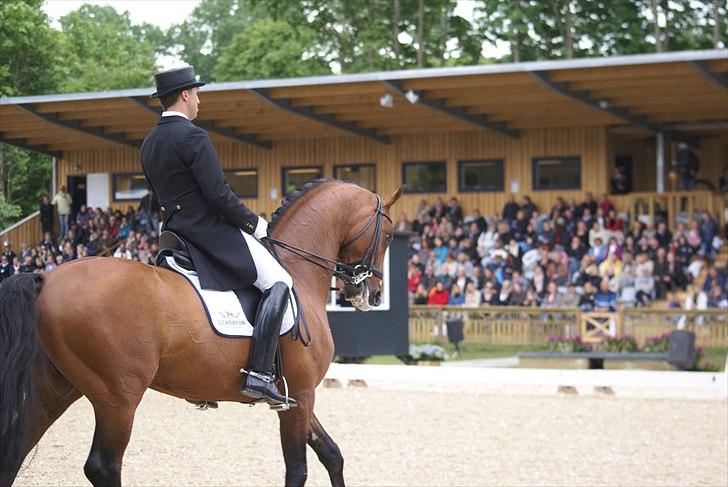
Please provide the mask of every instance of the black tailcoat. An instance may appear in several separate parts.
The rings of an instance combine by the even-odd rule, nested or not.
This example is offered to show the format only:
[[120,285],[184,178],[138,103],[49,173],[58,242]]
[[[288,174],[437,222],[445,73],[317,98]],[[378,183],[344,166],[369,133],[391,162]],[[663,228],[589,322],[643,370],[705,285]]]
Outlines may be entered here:
[[160,204],[164,230],[171,230],[186,240],[203,289],[234,290],[249,286],[258,278],[249,249],[240,230],[253,234],[259,217],[240,202],[226,181],[211,141],[205,131],[181,116],[167,116],[162,118],[143,143],[141,149],[141,161],[146,177]]

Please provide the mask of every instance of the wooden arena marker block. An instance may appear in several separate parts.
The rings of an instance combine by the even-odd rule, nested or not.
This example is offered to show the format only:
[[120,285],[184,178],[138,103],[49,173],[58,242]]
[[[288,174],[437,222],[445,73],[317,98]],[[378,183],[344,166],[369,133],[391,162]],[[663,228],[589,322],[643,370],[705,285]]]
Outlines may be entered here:
[[578,393],[577,389],[573,386],[559,386],[557,392],[558,390],[558,393],[574,395],[578,395]]
[[365,381],[360,379],[353,379],[348,381],[348,387],[368,387]]
[[324,379],[324,386],[328,388],[341,388],[343,387],[341,381],[338,379],[326,378],[328,379]]
[[606,395],[614,395],[615,393],[613,389],[611,387],[607,386],[595,386],[593,391],[597,394]]

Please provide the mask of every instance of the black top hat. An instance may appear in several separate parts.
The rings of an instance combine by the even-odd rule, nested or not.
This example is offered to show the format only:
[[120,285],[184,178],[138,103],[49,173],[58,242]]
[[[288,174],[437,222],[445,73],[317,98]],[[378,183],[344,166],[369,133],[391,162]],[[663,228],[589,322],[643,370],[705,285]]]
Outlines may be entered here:
[[184,67],[178,68],[155,74],[155,80],[157,91],[151,95],[151,98],[156,98],[177,90],[188,88],[203,86],[204,82],[197,81],[193,65]]

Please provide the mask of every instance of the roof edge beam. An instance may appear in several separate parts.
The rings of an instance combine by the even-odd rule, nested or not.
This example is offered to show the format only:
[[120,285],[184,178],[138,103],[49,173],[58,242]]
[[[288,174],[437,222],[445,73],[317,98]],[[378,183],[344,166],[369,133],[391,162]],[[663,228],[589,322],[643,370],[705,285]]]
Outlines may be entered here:
[[690,66],[709,81],[713,83],[719,87],[724,89],[728,89],[728,75],[722,73],[718,73],[711,71],[707,62],[703,61],[689,61]]
[[136,148],[140,147],[142,141],[133,141],[120,134],[108,133],[104,132],[100,127],[90,127],[82,126],[79,120],[66,120],[60,119],[58,113],[46,113],[38,112],[33,105],[18,104],[17,107],[23,110],[27,113],[52,124],[86,134],[124,145]]
[[52,151],[48,150],[45,145],[39,145],[27,144],[24,139],[16,139],[6,138],[4,134],[0,133],[0,143],[3,143],[34,152],[47,156],[59,158],[62,158],[62,152]]
[[[519,134],[518,130],[510,128],[504,123],[489,121],[485,115],[467,113],[467,112],[461,108],[447,105],[443,99],[429,99],[421,92],[412,90],[418,98],[415,104],[420,104],[428,107],[440,112],[489,130],[513,138],[519,138]],[[382,83],[404,97],[406,96],[406,92],[401,81],[382,81]]]
[[361,128],[351,122],[341,121],[337,121],[334,115],[330,114],[318,114],[310,107],[294,106],[290,98],[273,98],[266,89],[256,88],[249,91],[268,103],[283,110],[300,115],[305,117],[354,134],[363,137],[370,139],[383,144],[389,144],[390,140],[388,136],[378,134],[375,129]]
[[[211,132],[245,143],[269,150],[272,148],[272,142],[259,139],[256,135],[237,132],[234,128],[217,126],[214,121],[210,122],[197,120],[195,124],[200,127]],[[152,107],[146,103],[147,97],[141,96],[133,96],[127,98],[158,116],[162,113],[161,107]]]
[[528,73],[535,79],[543,85],[561,95],[578,101],[590,107],[614,116],[631,124],[640,126],[649,130],[654,133],[661,133],[666,132],[666,127],[648,122],[645,116],[634,114],[625,109],[610,106],[593,99],[591,97],[588,91],[577,91],[571,90],[566,82],[556,82],[550,79],[548,72],[536,72],[532,71]]

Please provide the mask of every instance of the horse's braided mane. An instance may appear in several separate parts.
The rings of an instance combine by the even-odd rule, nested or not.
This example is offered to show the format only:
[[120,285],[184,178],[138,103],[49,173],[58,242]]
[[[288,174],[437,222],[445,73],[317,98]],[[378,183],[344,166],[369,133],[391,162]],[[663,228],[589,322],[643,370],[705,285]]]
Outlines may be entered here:
[[281,206],[273,212],[268,228],[269,232],[272,232],[286,213],[296,202],[304,197],[310,191],[326,183],[335,183],[354,184],[347,181],[331,178],[319,178],[308,182],[293,193],[284,199]]

